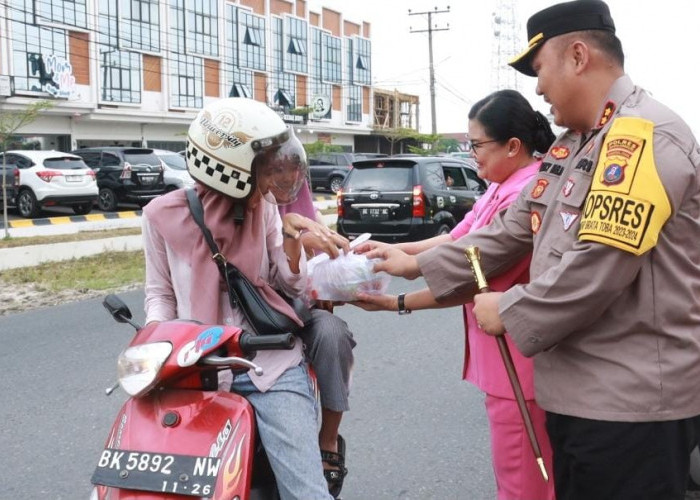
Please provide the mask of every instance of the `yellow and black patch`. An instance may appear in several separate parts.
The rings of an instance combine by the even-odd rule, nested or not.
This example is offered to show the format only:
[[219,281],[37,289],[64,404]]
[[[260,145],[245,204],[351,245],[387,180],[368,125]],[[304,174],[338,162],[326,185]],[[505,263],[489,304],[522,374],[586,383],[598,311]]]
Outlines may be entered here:
[[653,154],[653,122],[633,117],[619,117],[613,122],[602,148],[594,173],[591,188],[585,202],[579,232],[579,239],[599,242],[640,256],[655,246],[660,232],[671,211],[670,203],[657,171]]

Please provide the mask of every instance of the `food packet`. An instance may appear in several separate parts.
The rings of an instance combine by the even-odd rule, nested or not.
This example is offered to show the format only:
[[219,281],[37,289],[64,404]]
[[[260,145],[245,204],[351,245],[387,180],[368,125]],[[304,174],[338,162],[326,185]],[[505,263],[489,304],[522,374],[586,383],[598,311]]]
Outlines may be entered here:
[[[308,273],[309,281],[308,292],[311,299],[347,302],[356,300],[358,293],[377,294],[385,294],[392,276],[384,272],[376,273],[372,270],[377,259],[368,260],[365,255],[358,255],[352,252],[346,254],[342,254],[335,259],[329,259],[326,254],[315,257],[308,262]],[[368,239],[369,235],[364,236],[351,242],[351,248]]]

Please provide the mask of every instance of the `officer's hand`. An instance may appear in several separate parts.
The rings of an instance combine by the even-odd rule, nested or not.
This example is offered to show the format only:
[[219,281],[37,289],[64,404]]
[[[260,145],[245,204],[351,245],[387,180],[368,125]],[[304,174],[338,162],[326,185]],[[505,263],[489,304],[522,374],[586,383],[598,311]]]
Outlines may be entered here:
[[420,270],[415,256],[409,255],[390,245],[378,247],[370,251],[365,254],[368,259],[378,258],[383,260],[374,264],[373,270],[375,273],[383,271],[393,276],[403,277],[411,280],[420,276]]
[[473,311],[477,320],[478,326],[486,333],[493,336],[501,335],[505,333],[505,327],[501,321],[498,311],[498,305],[500,298],[503,294],[502,292],[490,292],[486,293],[481,293],[474,296],[474,307]]

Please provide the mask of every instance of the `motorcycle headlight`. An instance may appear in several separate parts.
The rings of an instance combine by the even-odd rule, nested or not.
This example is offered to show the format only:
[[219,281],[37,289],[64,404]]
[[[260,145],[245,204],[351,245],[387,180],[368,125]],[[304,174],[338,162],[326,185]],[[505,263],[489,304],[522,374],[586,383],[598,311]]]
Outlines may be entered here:
[[127,348],[118,358],[118,379],[121,386],[129,395],[134,396],[152,387],[161,368],[172,351],[172,345],[168,342],[157,342],[154,343],[138,345]]

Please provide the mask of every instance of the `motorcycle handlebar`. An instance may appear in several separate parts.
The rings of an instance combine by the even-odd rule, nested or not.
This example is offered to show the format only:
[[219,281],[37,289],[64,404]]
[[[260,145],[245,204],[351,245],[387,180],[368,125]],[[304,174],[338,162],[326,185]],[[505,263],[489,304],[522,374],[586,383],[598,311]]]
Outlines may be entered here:
[[239,341],[240,348],[245,352],[251,352],[261,350],[278,350],[283,349],[288,350],[293,348],[295,343],[295,338],[292,333],[263,335],[256,335],[246,332],[241,334]]

